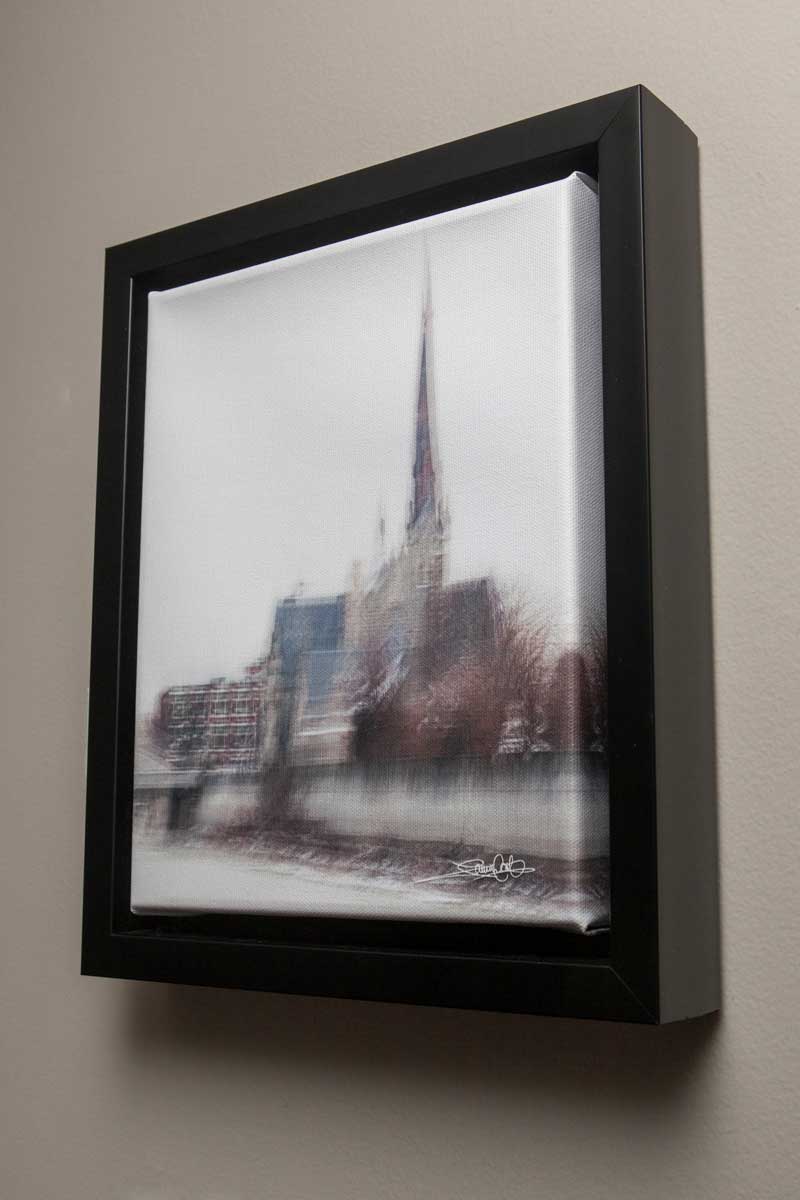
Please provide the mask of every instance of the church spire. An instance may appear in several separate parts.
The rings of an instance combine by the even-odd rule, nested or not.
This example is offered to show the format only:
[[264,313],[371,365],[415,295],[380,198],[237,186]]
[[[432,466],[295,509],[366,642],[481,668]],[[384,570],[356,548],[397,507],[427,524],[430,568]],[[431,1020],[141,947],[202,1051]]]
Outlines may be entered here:
[[427,513],[436,514],[437,508],[436,481],[433,456],[433,447],[430,416],[433,398],[433,378],[431,349],[432,331],[432,317],[430,267],[426,250],[425,268],[426,278],[422,325],[421,350],[416,412],[415,437],[415,454],[413,468],[413,498],[410,511],[409,528],[416,526]]

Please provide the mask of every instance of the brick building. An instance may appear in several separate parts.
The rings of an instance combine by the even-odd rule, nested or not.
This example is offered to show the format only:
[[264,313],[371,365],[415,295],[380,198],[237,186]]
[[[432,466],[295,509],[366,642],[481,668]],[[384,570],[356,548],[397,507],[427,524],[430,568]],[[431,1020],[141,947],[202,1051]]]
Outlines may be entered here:
[[154,722],[155,734],[163,754],[174,769],[252,771],[257,767],[262,689],[263,659],[248,666],[241,677],[232,679],[218,678],[203,684],[173,686],[161,694]]

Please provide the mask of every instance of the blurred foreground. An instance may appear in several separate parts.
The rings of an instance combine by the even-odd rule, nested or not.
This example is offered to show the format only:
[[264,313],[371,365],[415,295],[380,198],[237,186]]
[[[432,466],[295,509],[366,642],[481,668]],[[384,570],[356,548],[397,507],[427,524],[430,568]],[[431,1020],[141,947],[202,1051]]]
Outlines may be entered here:
[[[140,784],[136,800],[131,904],[135,911],[242,912],[539,924],[585,932],[608,925],[608,799],[605,760],[600,754],[543,754],[490,771],[472,764],[315,768],[276,780],[259,776],[171,777],[172,787]],[[492,872],[492,863],[508,861],[526,870]],[[281,802],[276,804],[275,787],[281,787]]]

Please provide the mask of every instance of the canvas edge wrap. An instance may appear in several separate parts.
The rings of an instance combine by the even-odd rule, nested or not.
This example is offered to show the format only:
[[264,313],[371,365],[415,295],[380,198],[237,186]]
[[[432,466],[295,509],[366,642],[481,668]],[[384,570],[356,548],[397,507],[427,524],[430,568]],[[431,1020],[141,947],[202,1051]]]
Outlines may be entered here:
[[[696,173],[686,141],[694,135],[642,88],[635,87],[112,248],[107,252],[95,543],[82,970],[84,974],[286,992],[652,1023],[700,1014],[716,1004],[716,836],[710,727],[710,648],[699,617],[683,653],[705,646],[705,664],[692,679],[691,711],[703,718],[689,762],[670,764],[692,719],[676,702],[681,676],[672,656],[692,603],[707,596],[707,526],[701,512],[691,543],[689,574],[706,569],[706,578],[663,587],[682,549],[668,538],[674,505],[691,510],[675,468],[687,458],[693,467],[692,496],[705,495],[705,445],[696,405],[702,410],[702,333],[700,323]],[[616,436],[614,464],[633,458],[630,472],[615,491],[607,455],[606,536],[621,522],[613,554],[618,613],[630,606],[633,632],[621,639],[615,700],[630,747],[618,738],[612,754],[612,934],[610,959],[592,961],[526,956],[413,951],[341,944],[274,944],[262,940],[130,927],[120,924],[130,813],[122,811],[119,782],[132,737],[120,718],[125,573],[132,556],[125,505],[139,490],[129,424],[132,303],[152,272],[160,272],[161,286],[175,286],[190,261],[212,274],[235,269],[277,238],[290,254],[293,232],[330,241],[383,224],[388,206],[412,219],[432,195],[457,194],[460,204],[472,202],[483,180],[509,181],[509,192],[558,166],[577,170],[590,152],[600,164],[604,376],[615,395],[606,412],[606,447]],[[662,430],[674,393],[683,391],[677,428]],[[691,855],[679,856],[685,838],[699,836]],[[693,801],[681,789],[691,777],[698,785]],[[694,907],[701,901],[706,914],[696,931]],[[619,505],[635,497],[632,521]]]

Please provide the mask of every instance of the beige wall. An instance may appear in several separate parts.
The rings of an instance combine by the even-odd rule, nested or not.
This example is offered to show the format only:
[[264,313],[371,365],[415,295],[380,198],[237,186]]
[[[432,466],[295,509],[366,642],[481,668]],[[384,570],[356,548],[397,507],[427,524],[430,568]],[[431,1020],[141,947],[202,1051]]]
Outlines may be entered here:
[[[798,21],[794,0],[673,0],[671,4],[425,0],[298,3],[232,0],[5,0],[0,37],[3,339],[2,592],[2,817],[0,1033],[5,1097],[0,1150],[0,1195],[8,1200],[230,1200],[380,1197],[715,1198],[794,1197],[798,1167],[797,768],[798,382]],[[721,1019],[661,1030],[130,984],[78,977],[84,754],[103,246],[639,81],[645,82],[693,126],[701,141],[712,481],[725,935],[725,1012]]]

